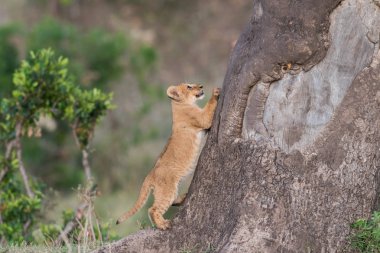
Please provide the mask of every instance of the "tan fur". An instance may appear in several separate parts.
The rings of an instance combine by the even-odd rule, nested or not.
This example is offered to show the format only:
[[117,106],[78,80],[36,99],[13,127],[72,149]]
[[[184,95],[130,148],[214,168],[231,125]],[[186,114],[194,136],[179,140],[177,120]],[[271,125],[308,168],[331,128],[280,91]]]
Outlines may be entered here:
[[198,107],[195,103],[196,100],[203,98],[203,90],[201,85],[191,84],[180,84],[180,85],[168,87],[167,94],[172,100],[172,111],[173,117],[172,134],[166,146],[157,161],[153,169],[147,176],[144,181],[137,201],[132,209],[124,214],[118,219],[117,224],[121,223],[137,212],[145,203],[151,190],[153,190],[154,200],[153,206],[149,210],[150,217],[157,227],[164,230],[170,227],[170,222],[162,217],[171,205],[181,205],[187,195],[178,196],[178,184],[183,177],[189,174],[197,161],[201,142],[200,138],[203,130],[210,128],[220,92],[220,88],[215,88],[211,98],[203,109]]

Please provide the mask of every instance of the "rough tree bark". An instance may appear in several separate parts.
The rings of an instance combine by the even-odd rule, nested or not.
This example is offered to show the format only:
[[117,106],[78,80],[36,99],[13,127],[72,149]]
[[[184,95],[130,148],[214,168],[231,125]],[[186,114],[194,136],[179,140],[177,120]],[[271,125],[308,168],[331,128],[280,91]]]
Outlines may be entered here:
[[198,164],[187,200],[174,220],[172,229],[164,232],[152,229],[144,230],[110,245],[98,252],[179,252],[183,250],[202,252],[208,249],[218,252],[341,252],[347,249],[347,241],[350,231],[349,224],[359,218],[367,218],[378,205],[380,158],[380,56],[379,48],[380,6],[379,0],[280,0],[254,0],[251,20],[238,41],[231,56],[214,122]]

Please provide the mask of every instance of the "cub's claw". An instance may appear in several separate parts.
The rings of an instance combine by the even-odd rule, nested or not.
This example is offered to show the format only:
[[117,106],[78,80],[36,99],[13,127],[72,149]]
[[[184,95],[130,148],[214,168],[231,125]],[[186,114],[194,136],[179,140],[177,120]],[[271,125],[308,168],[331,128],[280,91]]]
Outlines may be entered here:
[[214,88],[213,91],[213,95],[217,97],[219,97],[220,93],[220,90],[222,89],[218,88]]

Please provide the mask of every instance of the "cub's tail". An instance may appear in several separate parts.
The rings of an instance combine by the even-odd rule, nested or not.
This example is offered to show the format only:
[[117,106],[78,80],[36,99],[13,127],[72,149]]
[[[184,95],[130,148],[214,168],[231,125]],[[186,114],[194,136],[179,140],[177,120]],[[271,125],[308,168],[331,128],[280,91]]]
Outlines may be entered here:
[[152,188],[152,186],[149,181],[150,181],[147,177],[144,181],[140,191],[139,196],[136,202],[132,208],[127,212],[122,215],[116,222],[116,224],[119,224],[123,222],[129,218],[142,208],[146,201]]

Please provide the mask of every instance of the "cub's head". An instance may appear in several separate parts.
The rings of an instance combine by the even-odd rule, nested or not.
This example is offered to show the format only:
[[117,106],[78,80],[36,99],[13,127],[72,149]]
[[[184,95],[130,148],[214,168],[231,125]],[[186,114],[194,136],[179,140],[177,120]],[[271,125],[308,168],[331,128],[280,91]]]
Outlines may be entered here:
[[203,86],[198,84],[181,84],[174,86],[170,86],[167,91],[167,93],[168,97],[177,102],[184,103],[193,104],[196,100],[201,99],[204,97]]

